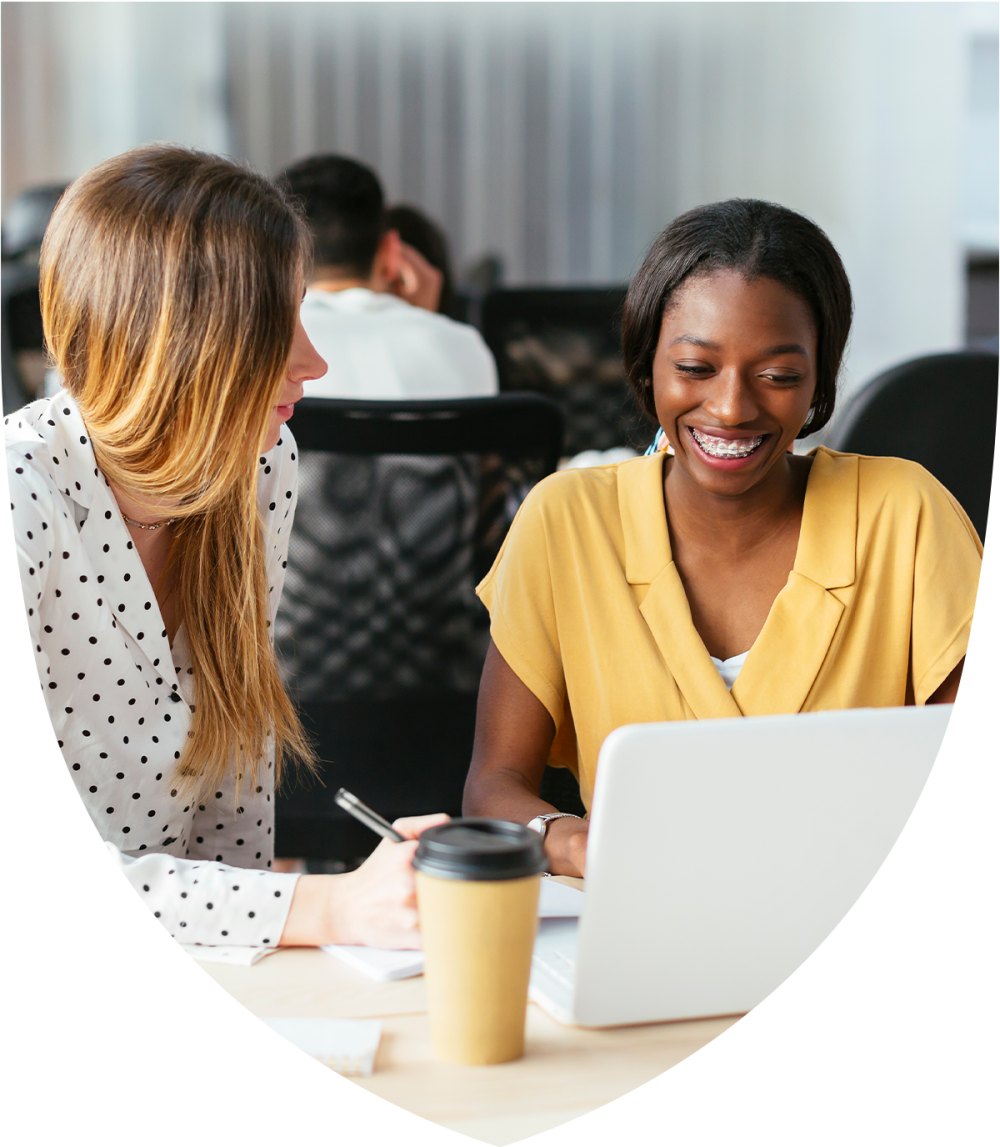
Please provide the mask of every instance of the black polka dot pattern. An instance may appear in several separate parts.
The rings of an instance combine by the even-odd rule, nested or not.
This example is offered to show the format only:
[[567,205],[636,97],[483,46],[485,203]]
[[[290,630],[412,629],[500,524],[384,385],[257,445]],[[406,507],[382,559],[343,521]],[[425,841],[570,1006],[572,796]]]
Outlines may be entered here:
[[[42,399],[4,418],[10,497],[22,586],[40,682],[58,742],[81,799],[136,891],[172,935],[188,944],[262,945],[281,936],[296,877],[268,872],[273,858],[273,772],[263,760],[256,783],[241,782],[238,797],[233,774],[200,805],[187,801],[172,776],[189,731],[195,690],[183,628],[170,645],[149,581],[111,490],[97,468],[84,423],[73,400],[62,391],[53,399]],[[280,597],[297,486],[294,443],[289,432],[258,466],[258,504],[264,521],[271,621]]]

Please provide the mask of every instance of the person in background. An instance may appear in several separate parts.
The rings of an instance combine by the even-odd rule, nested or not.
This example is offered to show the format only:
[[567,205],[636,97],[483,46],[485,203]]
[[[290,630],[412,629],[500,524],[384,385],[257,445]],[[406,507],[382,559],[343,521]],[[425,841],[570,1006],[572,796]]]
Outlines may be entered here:
[[387,209],[385,215],[386,227],[400,235],[401,257],[399,278],[389,287],[393,293],[413,305],[454,318],[456,314],[456,300],[447,239],[441,228],[417,208],[404,204],[398,204]]
[[[336,155],[317,155],[294,164],[283,173],[281,180],[302,206],[313,233],[313,264],[300,316],[307,335],[328,364],[328,373],[305,386],[308,397],[398,400],[462,398],[497,394],[498,388],[496,365],[480,334],[470,326],[456,322],[425,305],[431,299],[412,270],[419,253],[405,250],[398,231],[387,225],[382,187],[372,171],[354,160]],[[415,306],[391,292],[395,290],[409,291]]]

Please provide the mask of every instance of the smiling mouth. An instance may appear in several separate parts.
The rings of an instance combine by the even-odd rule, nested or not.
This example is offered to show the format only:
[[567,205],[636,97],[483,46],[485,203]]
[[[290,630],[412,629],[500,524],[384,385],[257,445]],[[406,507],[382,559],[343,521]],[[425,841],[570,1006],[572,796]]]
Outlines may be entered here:
[[735,439],[727,439],[701,433],[689,427],[692,435],[699,447],[709,456],[722,459],[739,459],[748,457],[758,449],[768,435],[762,435],[749,438]]

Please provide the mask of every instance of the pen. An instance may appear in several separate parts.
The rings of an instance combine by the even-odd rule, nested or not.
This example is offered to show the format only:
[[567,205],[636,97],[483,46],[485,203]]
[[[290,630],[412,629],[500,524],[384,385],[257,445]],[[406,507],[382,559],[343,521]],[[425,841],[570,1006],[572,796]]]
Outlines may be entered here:
[[338,806],[348,813],[361,823],[383,837],[398,843],[406,839],[387,821],[358,798],[344,788],[340,788],[335,794],[334,799]]

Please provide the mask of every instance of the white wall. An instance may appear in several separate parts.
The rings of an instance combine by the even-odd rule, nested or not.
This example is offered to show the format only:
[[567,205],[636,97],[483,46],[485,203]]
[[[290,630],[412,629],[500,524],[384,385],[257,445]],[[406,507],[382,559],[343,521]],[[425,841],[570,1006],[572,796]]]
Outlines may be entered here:
[[996,144],[1000,135],[1000,66],[996,12],[973,11],[969,23],[971,61],[967,126],[965,138],[965,154],[962,207],[962,229],[964,242],[971,251],[998,252],[997,190],[1000,173],[1000,150]]
[[504,257],[508,282],[606,282],[628,278],[655,232],[688,206],[734,195],[776,199],[815,218],[840,248],[856,292],[857,318],[845,380],[850,386],[904,357],[960,345],[963,329],[965,248],[996,243],[997,140],[974,97],[973,62],[988,70],[998,25],[996,4],[923,3],[485,4],[456,3],[4,4],[5,41],[4,74],[4,197],[26,183],[70,174],[145,138],[169,138],[241,154],[269,172],[315,149],[344,151],[377,166],[391,195],[423,206],[446,226],[460,264],[492,249]]
[[[997,27],[994,5],[864,4],[434,5],[236,5],[228,11],[234,130],[244,153],[272,170],[314,148],[344,150],[379,168],[391,195],[415,200],[446,222],[462,260],[492,248],[504,256],[509,281],[598,282],[628,277],[655,231],[689,206],[737,194],[775,199],[811,215],[825,228],[843,253],[857,296],[857,322],[844,380],[848,386],[903,358],[960,344],[963,330],[965,235],[963,213],[972,35]],[[275,110],[274,91],[290,85],[283,76],[298,76],[297,100]],[[983,204],[996,203],[996,176],[972,181]],[[313,107],[306,139],[293,130],[306,103]]]
[[231,150],[225,100],[223,5],[211,3],[27,3],[2,4],[3,62],[3,199],[5,204],[24,186],[71,179],[102,159],[149,140],[171,140],[216,151]]

